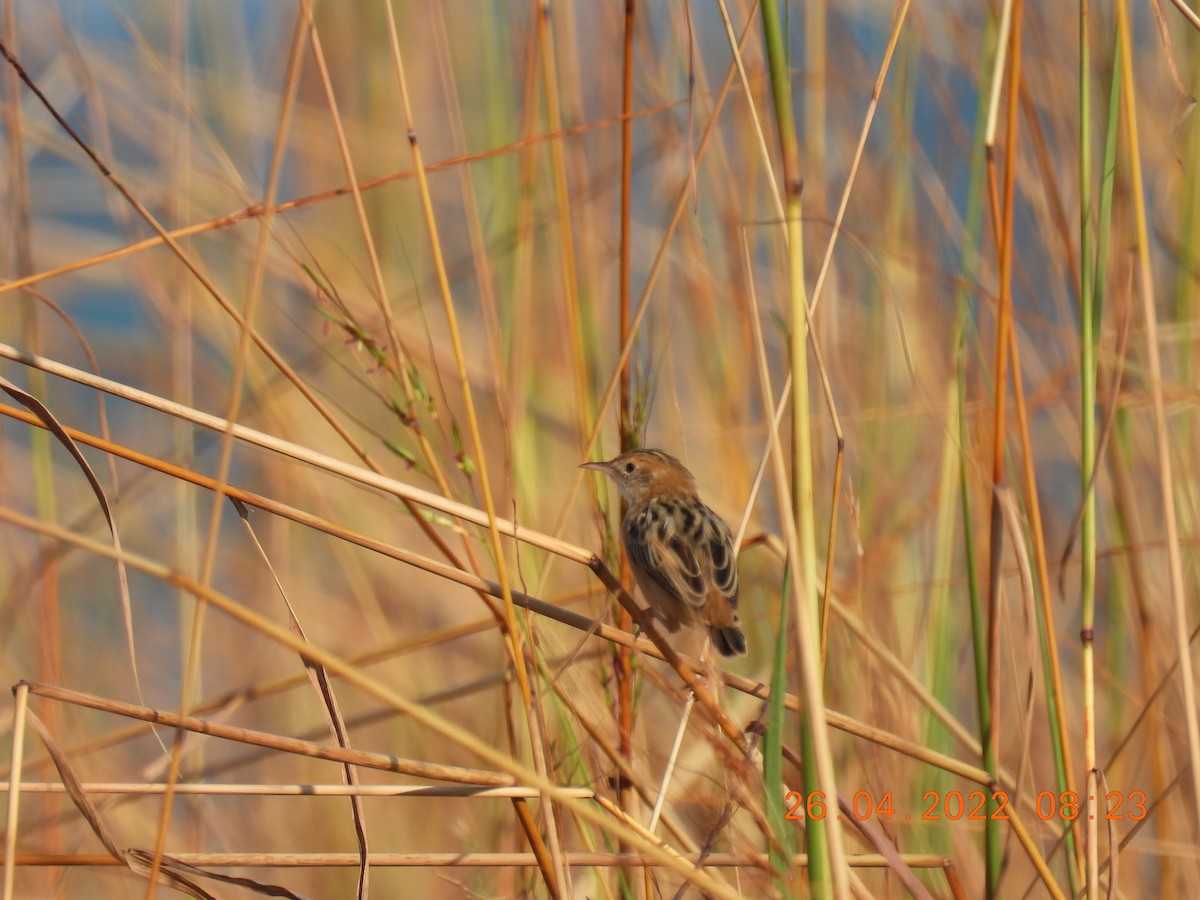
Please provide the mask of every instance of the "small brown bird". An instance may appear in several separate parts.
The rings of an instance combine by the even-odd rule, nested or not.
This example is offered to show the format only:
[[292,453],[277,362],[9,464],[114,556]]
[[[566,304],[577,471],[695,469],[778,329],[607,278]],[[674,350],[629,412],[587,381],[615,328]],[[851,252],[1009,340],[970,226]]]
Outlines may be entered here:
[[694,475],[675,458],[660,450],[645,449],[626,452],[610,461],[584,463],[581,467],[599,471],[612,478],[629,506],[622,522],[622,537],[635,578],[653,612],[670,632],[677,632],[681,624],[706,626],[718,651],[727,657],[745,654],[747,645],[735,612],[738,600],[738,574],[732,536],[725,522],[699,499]]

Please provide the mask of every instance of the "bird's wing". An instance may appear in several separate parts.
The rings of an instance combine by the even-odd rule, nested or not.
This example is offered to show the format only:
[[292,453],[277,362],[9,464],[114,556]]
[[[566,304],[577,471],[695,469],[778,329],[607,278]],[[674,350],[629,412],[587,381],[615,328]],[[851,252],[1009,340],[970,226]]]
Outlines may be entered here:
[[627,549],[633,561],[670,594],[690,607],[699,610],[704,608],[710,589],[715,588],[736,608],[738,591],[737,571],[730,532],[718,516],[693,497],[654,499],[628,515],[625,525]]
[[707,555],[711,566],[711,582],[728,601],[731,608],[736,609],[738,602],[739,591],[738,572],[732,533],[724,521],[710,510],[706,522],[704,540],[708,551]]

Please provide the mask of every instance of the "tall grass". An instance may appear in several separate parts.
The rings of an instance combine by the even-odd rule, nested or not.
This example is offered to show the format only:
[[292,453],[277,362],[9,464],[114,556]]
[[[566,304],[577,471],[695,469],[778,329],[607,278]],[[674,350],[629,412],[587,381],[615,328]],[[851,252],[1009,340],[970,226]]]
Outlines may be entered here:
[[[1187,895],[1200,825],[1200,749],[1190,647],[1196,626],[1194,360],[1197,275],[1196,27],[1179,8],[1118,4],[888,5],[440,3],[2,4],[4,180],[0,242],[0,675],[17,688],[3,737],[8,798],[3,896],[145,896],[199,885],[223,897],[274,884],[305,896],[674,896],[902,896]],[[747,657],[715,666],[694,634],[663,636],[635,605],[618,543],[618,498],[576,466],[637,444],[667,448],[694,470],[704,497],[738,532]]]

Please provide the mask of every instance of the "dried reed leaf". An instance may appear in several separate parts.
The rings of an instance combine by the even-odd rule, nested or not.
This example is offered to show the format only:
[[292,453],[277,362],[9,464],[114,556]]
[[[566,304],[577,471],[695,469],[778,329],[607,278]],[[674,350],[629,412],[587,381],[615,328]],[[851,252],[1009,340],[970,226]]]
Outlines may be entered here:
[[139,701],[144,702],[137,664],[132,618],[132,607],[125,564],[121,556],[121,543],[116,521],[104,490],[91,467],[75,442],[46,406],[32,395],[0,376],[0,387],[35,415],[74,458],[87,479],[98,501],[109,528],[113,547],[117,552],[115,559],[126,639],[135,687]]
[[[173,858],[165,854],[161,861],[161,872],[165,875],[169,875],[173,885],[179,887],[181,882],[198,892],[192,895],[206,898],[212,896],[183,877],[184,873],[244,888],[263,896],[289,898],[289,900],[307,900],[307,896],[292,891],[282,886],[265,883],[255,880],[202,869]],[[130,866],[137,872],[142,865],[148,870],[153,857],[149,852],[139,849],[131,849],[127,855],[135,865]]]
[[[58,772],[68,795],[91,829],[110,854],[134,872],[145,877],[149,875],[151,854],[140,849],[121,850],[116,836],[93,803],[76,774],[70,760],[53,739],[46,727],[34,713],[27,711],[27,721],[42,741]],[[300,900],[304,898],[283,887],[206,871],[164,856],[158,877],[159,881],[200,900],[215,900],[215,896],[186,878],[183,873],[201,876],[247,888],[264,896],[293,898]]]
[[[349,748],[348,728],[339,706],[325,667],[309,659],[300,657],[312,685],[322,703],[334,738],[340,747]],[[242,503],[234,498],[233,503],[245,528],[277,587],[289,615],[289,626],[295,635],[307,644],[308,639],[275,569],[249,521],[249,509]],[[361,797],[353,794],[349,797],[359,856],[359,872],[357,894],[360,900],[365,900],[369,895],[369,851],[365,825],[365,813]],[[342,764],[343,780],[350,785],[358,785],[357,768],[347,763]]]
[[114,835],[108,830],[100,815],[99,811],[91,801],[83,787],[80,779],[76,777],[71,762],[58,746],[45,726],[32,711],[27,711],[27,721],[40,738],[61,778],[67,793],[105,848],[116,858],[124,860],[124,853],[119,847]]

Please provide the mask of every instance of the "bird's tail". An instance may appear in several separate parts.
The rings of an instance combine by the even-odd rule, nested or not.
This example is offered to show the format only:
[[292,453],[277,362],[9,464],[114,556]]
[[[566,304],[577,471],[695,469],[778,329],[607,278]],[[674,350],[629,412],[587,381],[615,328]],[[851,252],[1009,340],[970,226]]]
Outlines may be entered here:
[[710,628],[710,634],[714,645],[722,656],[727,657],[743,656],[747,651],[745,636],[739,627],[734,626],[714,626]]

